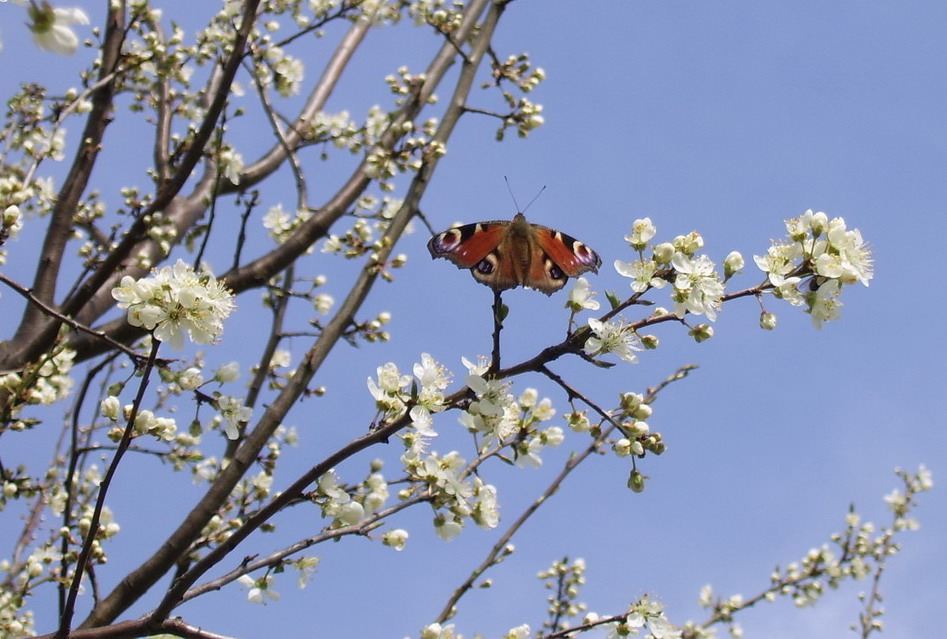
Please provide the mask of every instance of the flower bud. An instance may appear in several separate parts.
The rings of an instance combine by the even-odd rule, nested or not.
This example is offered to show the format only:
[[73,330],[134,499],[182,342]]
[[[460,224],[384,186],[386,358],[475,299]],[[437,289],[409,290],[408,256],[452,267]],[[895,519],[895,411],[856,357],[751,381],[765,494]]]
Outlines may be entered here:
[[632,447],[632,443],[629,439],[625,438],[621,438],[613,444],[613,449],[619,457],[623,457],[628,456],[631,452]]
[[654,247],[653,252],[655,261],[659,264],[669,264],[675,252],[674,246],[670,243],[665,242]]
[[636,493],[642,493],[645,488],[645,481],[647,478],[639,471],[636,469],[632,471],[627,484],[629,489]]
[[404,529],[396,529],[384,533],[382,537],[382,543],[387,546],[391,547],[400,552],[405,547],[405,543],[409,535]]
[[732,251],[724,260],[724,269],[725,279],[729,279],[733,275],[739,272],[743,269],[745,264],[744,259],[740,253],[736,251]]
[[713,337],[714,332],[713,327],[707,324],[700,324],[689,331],[689,335],[694,338],[696,342],[700,343]]
[[655,350],[659,344],[659,340],[657,336],[653,335],[640,335],[641,344],[645,349],[650,350]]

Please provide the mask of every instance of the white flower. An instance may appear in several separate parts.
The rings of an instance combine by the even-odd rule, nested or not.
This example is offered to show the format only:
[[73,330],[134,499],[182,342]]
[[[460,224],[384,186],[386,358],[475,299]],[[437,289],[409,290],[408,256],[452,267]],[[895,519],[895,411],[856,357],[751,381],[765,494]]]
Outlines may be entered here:
[[442,365],[437,362],[427,353],[422,353],[420,362],[413,365],[413,372],[415,376],[421,384],[421,393],[445,390],[450,382],[450,372]]
[[78,38],[69,26],[73,24],[84,25],[89,24],[89,18],[81,8],[54,8],[44,1],[41,5],[34,2],[29,6],[28,11],[31,22],[28,26],[32,32],[34,41],[41,49],[64,55],[72,55],[78,47]]
[[584,309],[593,310],[597,310],[601,307],[598,301],[592,299],[595,293],[590,290],[589,283],[587,279],[583,277],[578,277],[569,293],[569,298],[566,304],[566,308],[573,310],[573,312],[578,312]]
[[403,414],[405,410],[405,400],[404,391],[411,382],[411,376],[401,375],[394,363],[390,362],[377,368],[378,382],[371,378],[367,378],[367,385],[370,392],[376,401],[376,405],[385,415],[386,420],[395,419]]
[[842,272],[838,277],[847,285],[858,281],[867,287],[873,276],[873,261],[870,251],[864,242],[858,229],[847,231],[843,218],[834,218],[829,224],[827,235],[828,242],[838,254]]
[[840,310],[842,303],[837,299],[840,291],[840,284],[838,280],[830,279],[825,282],[813,293],[809,297],[809,302],[810,306],[809,311],[812,316],[813,322],[816,328],[821,328],[823,322],[835,320],[840,316]]
[[542,466],[543,462],[540,454],[543,448],[543,443],[540,437],[535,437],[525,442],[523,442],[516,447],[517,455],[517,466],[524,467],[528,464],[534,468],[538,468]]
[[809,208],[803,215],[786,221],[786,227],[790,237],[795,241],[801,241],[808,237],[810,230],[816,238],[823,233],[828,223],[828,218],[826,214],[822,212],[815,213]]
[[678,274],[674,283],[675,291],[672,297],[675,301],[674,314],[681,319],[688,312],[699,315],[704,314],[712,322],[716,317],[716,311],[720,306],[724,290],[723,286],[714,270],[714,265],[706,255],[702,255],[693,261],[685,254],[677,252],[672,259],[672,265]]
[[325,293],[321,293],[314,296],[312,299],[313,306],[316,311],[323,315],[327,315],[333,306],[335,302],[334,298],[330,295]]
[[383,391],[391,393],[397,392],[408,386],[411,382],[410,376],[405,375],[401,375],[397,367],[394,363],[390,362],[382,366],[377,368],[379,386]]
[[702,249],[704,245],[704,241],[701,235],[697,231],[693,231],[685,235],[676,236],[672,243],[675,250],[684,254],[689,257],[695,255],[698,251]]
[[240,173],[243,167],[243,159],[241,155],[230,148],[228,148],[221,151],[219,157],[221,172],[226,179],[236,186],[240,183]]
[[541,438],[546,446],[553,447],[558,447],[564,440],[564,432],[561,427],[555,426],[551,426],[541,433]]
[[276,204],[270,208],[263,218],[263,226],[269,230],[270,237],[282,244],[287,238],[292,228],[292,219],[289,214],[284,211],[281,204]]
[[656,234],[656,228],[652,223],[651,218],[636,219],[633,223],[631,233],[623,238],[635,249],[641,251]]
[[503,639],[528,639],[531,630],[529,624],[522,624],[522,625],[512,628],[505,634]]
[[468,412],[488,418],[495,418],[503,416],[505,411],[513,402],[513,396],[507,392],[511,383],[493,379],[488,380],[478,375],[471,374],[466,378],[466,385],[477,395],[477,400],[472,402],[468,408]]
[[291,352],[283,349],[278,349],[274,351],[269,364],[269,368],[285,368],[291,366]]
[[221,383],[224,383],[236,381],[240,376],[240,364],[236,361],[232,361],[223,365],[222,365],[215,371],[214,380]]
[[412,420],[412,425],[422,437],[433,437],[437,436],[437,432],[433,428],[433,420],[430,415],[430,409],[420,405],[415,405],[410,410],[409,415]]
[[190,367],[181,373],[178,379],[178,383],[182,389],[187,391],[194,390],[201,386],[204,382],[204,380],[201,372],[198,368]]
[[297,582],[298,587],[302,589],[306,587],[314,574],[320,560],[318,557],[302,557],[289,563],[299,571]]
[[642,350],[637,345],[639,341],[635,332],[621,323],[611,322],[603,322],[594,318],[589,318],[588,323],[594,334],[586,340],[584,349],[587,354],[594,357],[606,353],[614,353],[626,362],[633,363],[637,362],[637,357],[633,352]]
[[454,624],[451,624],[444,626],[438,623],[433,623],[423,628],[420,635],[421,639],[455,639],[454,628]]
[[586,411],[567,413],[565,417],[570,428],[575,432],[588,432],[591,428],[591,423],[587,416]]
[[350,525],[358,524],[365,516],[363,505],[356,501],[349,501],[341,506],[337,515],[337,517],[343,524]]
[[364,484],[370,490],[363,497],[362,504],[365,510],[366,514],[371,514],[383,507],[389,496],[388,486],[387,482],[380,473],[372,473],[366,480]]
[[714,595],[712,587],[709,583],[701,588],[699,596],[699,605],[704,608],[710,608],[713,603]]
[[121,407],[117,397],[110,396],[101,401],[100,407],[100,411],[103,416],[113,421],[116,421],[120,412]]
[[435,520],[435,533],[441,538],[446,541],[450,541],[462,531],[462,524],[453,520],[449,521],[443,520]]
[[621,275],[632,279],[631,288],[637,293],[643,293],[651,287],[656,288],[663,288],[667,283],[664,279],[653,277],[658,269],[658,264],[653,260],[646,260],[642,259],[631,262],[625,262],[615,259],[614,266],[617,272]]
[[340,253],[344,249],[340,237],[333,235],[329,235],[326,239],[321,250],[322,253]]
[[398,551],[403,550],[408,536],[408,532],[402,529],[395,529],[384,533],[382,537],[382,544],[391,547]]
[[778,243],[771,246],[765,256],[754,256],[754,261],[761,270],[767,273],[770,283],[777,288],[786,283],[786,276],[796,268],[796,261],[802,256],[803,250],[800,242]]
[[539,399],[538,392],[535,388],[526,388],[517,400],[521,408],[525,409],[529,409],[534,407]]
[[136,417],[134,427],[135,434],[139,436],[147,434],[150,434],[164,441],[170,441],[174,438],[176,431],[176,424],[174,419],[157,417],[149,410],[141,410]]
[[493,485],[487,484],[483,484],[481,478],[475,478],[475,493],[476,503],[471,513],[471,517],[478,526],[482,528],[489,529],[495,528],[499,522],[499,515],[497,497],[497,490]]
[[279,593],[271,588],[276,579],[271,575],[267,575],[256,580],[248,575],[243,575],[238,578],[238,582],[250,589],[247,596],[248,602],[259,604],[265,604],[267,599],[277,601],[280,597]]
[[0,225],[6,234],[6,239],[15,238],[22,228],[22,217],[19,207],[15,205],[10,205],[5,209],[0,217]]
[[472,362],[465,357],[462,357],[462,363],[468,369],[468,374],[473,375],[482,376],[489,368],[490,362],[486,357],[480,356],[476,363]]
[[131,325],[141,327],[152,332],[155,338],[163,342],[167,341],[176,349],[183,348],[183,334],[187,334],[195,344],[213,343],[223,331],[223,322],[234,308],[232,293],[207,272],[196,272],[182,260],[178,260],[175,265],[154,271],[151,277],[136,280],[129,276],[123,277],[119,286],[112,289],[112,297],[118,301],[119,308],[128,308],[127,320]]
[[252,416],[252,409],[244,405],[243,400],[229,396],[222,396],[217,399],[216,405],[218,410],[222,417],[226,418],[225,432],[228,439],[235,440],[239,437],[239,430],[240,426],[246,424]]
[[802,293],[799,289],[799,283],[802,281],[800,277],[795,276],[783,279],[782,283],[773,290],[777,297],[786,301],[793,306],[800,306],[805,304],[805,300]]

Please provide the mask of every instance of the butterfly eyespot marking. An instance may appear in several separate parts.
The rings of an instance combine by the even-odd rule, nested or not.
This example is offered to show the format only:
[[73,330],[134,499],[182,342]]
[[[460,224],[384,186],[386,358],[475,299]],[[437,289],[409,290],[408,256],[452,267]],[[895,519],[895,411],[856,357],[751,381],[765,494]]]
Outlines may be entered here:
[[451,229],[434,237],[431,242],[432,248],[438,252],[448,252],[453,250],[462,243],[462,234],[459,229]]
[[566,280],[567,277],[561,268],[554,263],[550,258],[545,258],[545,266],[546,272],[551,279],[559,281],[560,280]]
[[592,270],[596,272],[601,262],[600,258],[583,243],[577,240],[574,240],[572,246],[572,250],[576,257],[583,263],[591,265]]
[[474,270],[483,275],[489,275],[496,270],[498,263],[496,255],[492,254],[489,254],[475,265]]

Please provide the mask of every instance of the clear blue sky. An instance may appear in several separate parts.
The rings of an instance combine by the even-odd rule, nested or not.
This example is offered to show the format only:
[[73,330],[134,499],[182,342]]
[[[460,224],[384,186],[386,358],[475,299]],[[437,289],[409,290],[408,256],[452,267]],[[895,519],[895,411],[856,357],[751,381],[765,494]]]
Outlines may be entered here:
[[[545,593],[533,575],[564,555],[586,558],[589,582],[581,599],[600,614],[616,613],[645,592],[662,599],[673,622],[705,618],[696,603],[699,588],[710,582],[719,594],[753,595],[765,587],[772,567],[795,561],[841,528],[849,503],[878,525],[890,522],[882,497],[899,484],[891,470],[927,464],[937,484],[916,512],[923,529],[909,535],[883,577],[886,637],[930,636],[942,623],[947,561],[947,420],[944,416],[945,302],[935,266],[945,238],[947,146],[947,4],[930,0],[914,2],[540,2],[512,2],[495,41],[499,56],[527,51],[549,77],[531,97],[544,105],[546,124],[524,141],[493,142],[494,120],[465,116],[421,208],[435,226],[511,217],[514,210],[502,178],[508,175],[521,204],[546,185],[528,217],[579,237],[602,254],[604,266],[591,285],[628,294],[628,283],[610,267],[615,259],[632,259],[623,237],[636,217],[650,216],[663,239],[698,229],[716,261],[735,248],[747,257],[747,271],[731,288],[750,286],[761,280],[750,259],[784,234],[783,220],[811,208],[843,217],[873,245],[877,275],[870,288],[846,289],[842,320],[817,331],[802,311],[769,300],[781,323],[776,332],[759,331],[754,300],[733,302],[719,315],[714,339],[698,346],[674,325],[656,329],[663,347],[605,373],[575,361],[555,369],[606,405],[623,390],[642,391],[685,363],[701,368],[662,394],[650,422],[666,439],[668,452],[639,466],[652,480],[641,496],[626,490],[627,465],[610,458],[588,466],[515,539],[519,551],[492,575],[497,587],[468,595],[455,622],[464,635],[496,636],[525,620],[535,629],[542,619]],[[409,528],[411,537],[403,554],[357,539],[324,547],[318,575],[306,590],[298,591],[290,574],[278,584],[283,602],[255,608],[236,585],[179,610],[187,620],[225,634],[383,638],[413,635],[438,613],[449,593],[480,560],[499,533],[470,528],[450,544],[434,538],[426,512],[390,524]],[[460,357],[489,353],[491,292],[445,262],[428,260],[422,227],[397,247],[411,258],[394,285],[377,287],[365,312],[392,311],[392,343],[353,350],[341,345],[321,378],[329,393],[291,416],[302,436],[274,487],[368,426],[373,408],[363,380],[387,360],[407,369],[424,351],[461,373]],[[857,617],[860,584],[826,596],[814,609],[796,610],[786,602],[762,607],[741,618],[748,637],[828,639],[843,636]],[[521,289],[504,295],[511,310],[503,340],[506,363],[527,358],[562,335],[567,318],[564,292],[551,298]],[[127,471],[111,505],[128,536],[115,542],[112,563],[98,577],[111,584],[136,553],[134,532],[160,528],[174,519],[155,512],[168,496]],[[379,81],[402,62],[391,55],[393,38],[380,32],[355,61],[364,70],[335,96],[329,109],[356,108],[384,98]],[[540,471],[499,471],[489,479],[500,487],[504,528],[557,471],[567,451],[561,450]],[[15,7],[0,7],[1,68],[62,64],[63,73],[77,64],[26,47]],[[278,535],[257,537],[234,560],[319,529],[316,514],[298,509],[281,520]],[[439,422],[441,452],[467,445],[452,413]],[[252,329],[238,314],[215,362],[239,357],[240,332]],[[314,273],[335,268],[328,291],[341,300],[351,272],[317,261],[307,263]],[[349,480],[358,478],[373,455],[397,458],[397,443],[339,469]],[[413,71],[437,42],[424,34],[405,56]],[[515,389],[537,386],[564,411],[564,398],[540,378],[521,378]],[[265,202],[292,207],[290,190],[264,193]]]

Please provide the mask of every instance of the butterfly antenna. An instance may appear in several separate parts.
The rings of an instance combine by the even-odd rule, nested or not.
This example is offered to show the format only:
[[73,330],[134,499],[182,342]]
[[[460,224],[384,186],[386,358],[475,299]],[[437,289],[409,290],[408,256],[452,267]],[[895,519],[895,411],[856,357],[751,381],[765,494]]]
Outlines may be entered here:
[[546,189],[546,185],[545,184],[529,203],[526,207],[523,212],[525,215],[525,211],[529,209],[532,204],[540,197],[545,190]]
[[516,209],[517,213],[521,212],[517,201],[511,187],[508,177],[504,175],[504,180],[508,189],[510,195]]
[[523,215],[542,194],[546,188],[545,184],[536,195],[532,198],[525,208],[521,210],[516,199],[511,187],[510,182],[507,176],[503,176],[508,188],[509,193],[515,205],[517,213],[522,213]]

